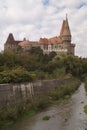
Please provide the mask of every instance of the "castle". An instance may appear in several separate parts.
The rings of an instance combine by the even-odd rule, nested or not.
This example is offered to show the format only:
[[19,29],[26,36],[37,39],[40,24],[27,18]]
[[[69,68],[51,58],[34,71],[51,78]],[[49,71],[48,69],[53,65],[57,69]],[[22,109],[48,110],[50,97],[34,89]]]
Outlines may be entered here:
[[72,44],[71,41],[71,33],[69,25],[67,16],[66,15],[66,20],[63,20],[62,26],[61,28],[60,35],[58,36],[53,37],[48,39],[49,38],[40,38],[40,40],[38,41],[32,41],[26,40],[26,39],[25,37],[23,41],[16,41],[14,38],[12,33],[10,33],[7,39],[5,44],[4,45],[4,50],[12,51],[14,52],[18,52],[20,50],[21,50],[20,52],[29,52],[32,47],[40,47],[43,51],[44,54],[48,54],[53,51],[57,53],[58,54],[64,53],[65,54],[70,54],[74,55],[75,51],[74,53],[75,48],[75,44]]

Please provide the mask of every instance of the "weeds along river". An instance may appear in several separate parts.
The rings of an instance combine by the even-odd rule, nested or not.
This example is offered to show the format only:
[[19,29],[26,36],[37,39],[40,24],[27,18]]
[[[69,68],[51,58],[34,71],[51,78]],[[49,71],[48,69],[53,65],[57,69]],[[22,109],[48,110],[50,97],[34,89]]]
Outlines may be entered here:
[[[84,86],[85,86],[84,83],[82,83],[77,91],[73,94],[71,98],[62,102],[59,106],[54,106],[47,109],[46,111],[39,113],[31,118],[29,118],[27,117],[22,119],[15,124],[11,127],[5,130],[87,130],[87,115],[82,111],[84,111],[84,107],[87,103],[87,98]],[[50,119],[47,121],[43,120],[44,115],[45,116],[50,116]]]

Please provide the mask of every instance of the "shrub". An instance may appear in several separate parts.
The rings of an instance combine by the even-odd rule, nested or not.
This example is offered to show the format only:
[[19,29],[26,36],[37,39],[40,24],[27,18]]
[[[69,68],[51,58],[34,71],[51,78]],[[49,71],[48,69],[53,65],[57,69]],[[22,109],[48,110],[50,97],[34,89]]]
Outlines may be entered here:
[[43,117],[43,120],[47,121],[48,120],[52,117],[46,115],[46,116]]
[[29,72],[24,69],[20,67],[19,68],[13,69],[13,70],[9,72],[10,71],[6,71],[0,72],[0,83],[12,83],[10,82],[15,83],[23,82],[32,81],[33,79],[29,73]]
[[84,111],[87,115],[87,105],[85,105],[84,107]]
[[71,95],[79,86],[80,82],[77,80],[67,83],[61,85],[54,90],[55,91],[49,92],[49,96],[54,100],[59,100],[61,98],[65,97],[67,95]]

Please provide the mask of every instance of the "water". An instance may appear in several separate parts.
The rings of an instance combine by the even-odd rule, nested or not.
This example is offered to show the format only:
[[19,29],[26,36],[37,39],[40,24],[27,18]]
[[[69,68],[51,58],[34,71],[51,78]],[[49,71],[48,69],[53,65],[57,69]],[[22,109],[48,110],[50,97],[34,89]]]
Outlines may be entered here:
[[[15,124],[10,128],[6,129],[9,130],[86,130],[87,126],[87,115],[83,112],[84,108],[83,108],[87,103],[87,98],[84,86],[84,83],[82,83],[79,88],[72,96],[70,99],[66,100],[59,105],[60,106],[55,106],[51,107],[47,110],[36,115],[30,119],[27,117],[23,119],[22,119]],[[48,121],[44,121],[42,118],[47,115],[51,117]]]

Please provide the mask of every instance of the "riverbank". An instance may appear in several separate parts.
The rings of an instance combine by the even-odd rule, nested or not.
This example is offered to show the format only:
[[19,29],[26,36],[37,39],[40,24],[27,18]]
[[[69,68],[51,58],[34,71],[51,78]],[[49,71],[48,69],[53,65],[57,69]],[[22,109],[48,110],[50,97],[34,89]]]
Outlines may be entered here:
[[57,85],[55,89],[56,90],[54,90],[50,92],[45,93],[45,95],[40,95],[37,97],[33,97],[32,100],[27,100],[27,102],[16,104],[17,105],[6,106],[0,109],[0,127],[5,127],[3,128],[7,127],[12,124],[16,121],[21,117],[26,116],[30,117],[37,113],[38,112],[39,112],[51,105],[56,103],[58,104],[62,98],[63,99],[64,99],[68,97],[77,90],[78,87],[80,83],[80,81],[76,79],[73,80],[69,82],[66,82],[63,84],[57,87]]
[[87,79],[86,77],[84,81],[85,83],[85,88],[87,92]]
[[[83,108],[86,103],[87,105],[87,96],[85,91],[85,87],[84,83],[81,83],[81,84],[74,94],[72,94],[71,98],[66,99],[68,100],[64,100],[58,105],[53,105],[49,107],[41,112],[37,113],[37,114],[30,118],[28,117],[24,117],[19,120],[12,126],[6,129],[7,130],[86,130],[87,128],[87,115],[83,112]],[[49,120],[44,120],[45,117],[45,119],[49,118]]]
[[[87,93],[87,78],[86,76],[84,82],[85,80],[85,85],[86,95]],[[87,115],[87,103],[84,107],[84,111]]]

